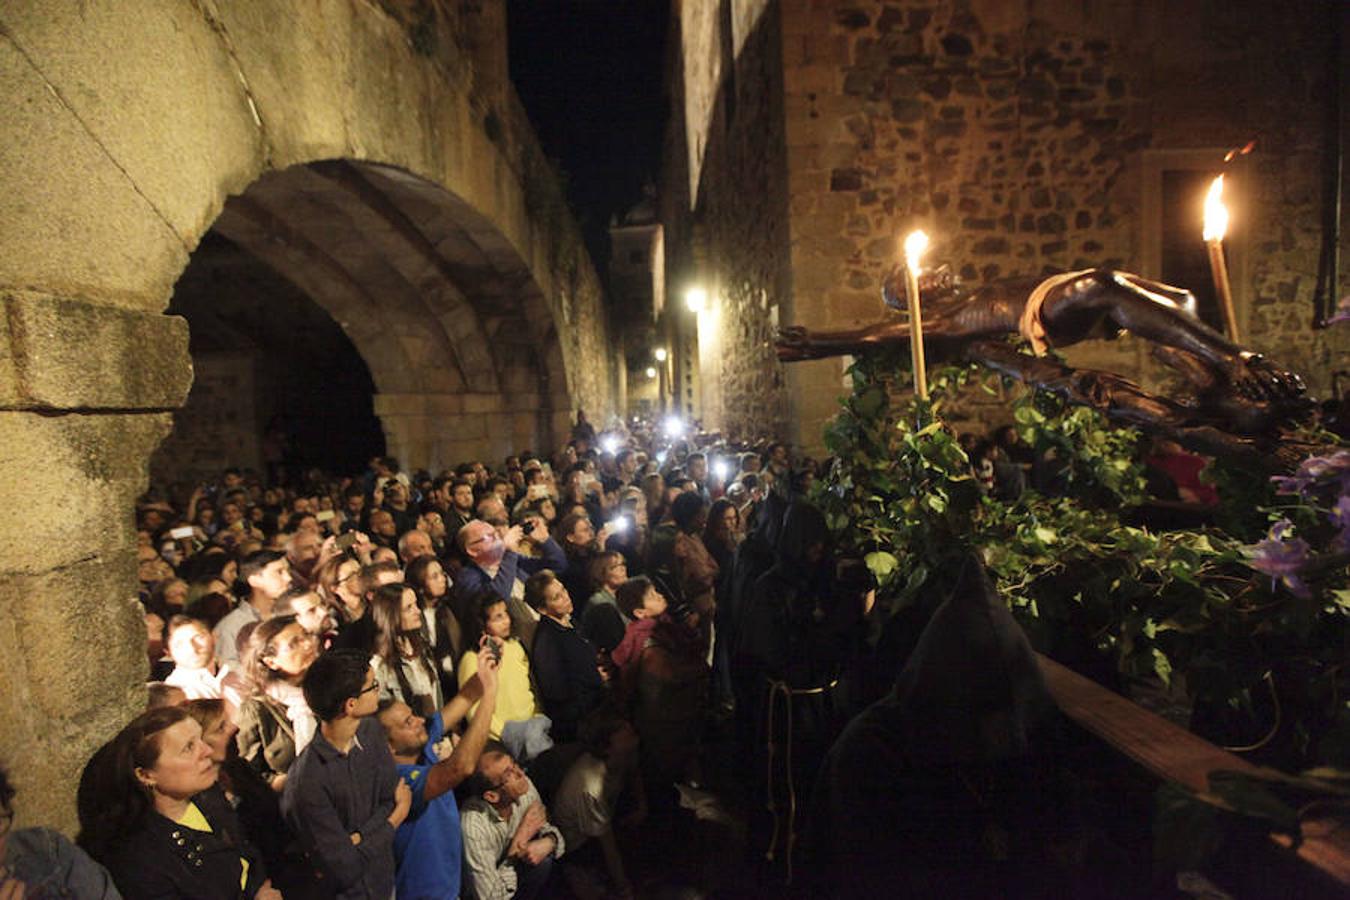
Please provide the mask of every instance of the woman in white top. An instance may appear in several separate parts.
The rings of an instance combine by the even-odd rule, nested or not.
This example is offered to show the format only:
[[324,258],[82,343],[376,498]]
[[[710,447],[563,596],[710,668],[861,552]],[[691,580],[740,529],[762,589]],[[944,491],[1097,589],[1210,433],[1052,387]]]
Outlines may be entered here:
[[376,632],[374,648],[376,675],[380,685],[381,697],[396,699],[406,703],[417,715],[430,716],[444,706],[444,697],[431,649],[423,627],[424,621],[416,593],[409,587],[396,583],[379,587],[371,597],[371,613]]

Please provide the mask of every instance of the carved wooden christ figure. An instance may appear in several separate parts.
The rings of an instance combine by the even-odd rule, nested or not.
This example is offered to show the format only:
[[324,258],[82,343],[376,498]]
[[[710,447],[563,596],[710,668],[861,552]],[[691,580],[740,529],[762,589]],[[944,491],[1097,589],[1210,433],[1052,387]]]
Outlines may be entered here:
[[[945,265],[920,278],[924,343],[935,358],[958,358],[978,363],[1060,395],[1074,403],[1093,406],[1116,418],[1172,437],[1202,452],[1257,456],[1277,437],[1280,425],[1311,408],[1302,379],[1235,344],[1199,320],[1191,292],[1127,273],[1106,269],[1083,270],[1044,278],[1007,279],[963,292]],[[1042,356],[1047,348],[1065,347],[1092,337],[1113,337],[1126,330],[1154,343],[1153,355],[1179,373],[1191,387],[1190,396],[1158,397],[1114,373],[1072,369]],[[860,353],[871,347],[908,342],[909,321],[894,319],[850,330],[813,332],[799,326],[781,329],[777,344],[779,359],[790,361]],[[897,265],[885,278],[882,297],[891,308],[904,309],[904,269]],[[1038,356],[1017,352],[1005,339],[1014,333],[1024,336]],[[1302,452],[1291,445],[1280,456]]]

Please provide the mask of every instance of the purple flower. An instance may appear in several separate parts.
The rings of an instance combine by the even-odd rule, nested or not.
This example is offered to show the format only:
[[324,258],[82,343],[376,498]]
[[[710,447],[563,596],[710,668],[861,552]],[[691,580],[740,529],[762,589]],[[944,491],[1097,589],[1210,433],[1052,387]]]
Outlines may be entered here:
[[1350,450],[1338,450],[1327,456],[1312,456],[1302,462],[1297,472],[1292,476],[1273,476],[1272,480],[1276,485],[1277,493],[1306,495],[1313,486],[1339,482],[1342,491],[1350,491]]
[[1282,520],[1274,525],[1266,539],[1243,549],[1250,567],[1272,577],[1272,590],[1277,581],[1283,583],[1290,592],[1301,598],[1310,597],[1310,591],[1299,575],[1308,562],[1311,547],[1301,538],[1285,539],[1293,525],[1287,520]]
[[1342,495],[1331,509],[1330,516],[1332,524],[1338,528],[1343,529],[1350,529],[1350,495]]
[[1326,320],[1327,325],[1350,321],[1350,294],[1345,297],[1341,298],[1336,311],[1331,317]]
[[1331,551],[1335,553],[1350,553],[1350,494],[1343,494],[1332,508],[1330,514],[1331,523],[1340,530],[1332,540],[1330,546]]

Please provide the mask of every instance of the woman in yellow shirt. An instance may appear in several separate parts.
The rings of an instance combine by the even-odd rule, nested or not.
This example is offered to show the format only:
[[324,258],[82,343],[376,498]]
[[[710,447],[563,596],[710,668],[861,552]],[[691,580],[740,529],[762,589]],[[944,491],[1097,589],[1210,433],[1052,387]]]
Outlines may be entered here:
[[[496,704],[490,727],[490,736],[506,745],[518,762],[526,763],[554,744],[548,732],[552,722],[543,714],[532,687],[529,659],[524,647],[515,635],[505,599],[491,591],[484,591],[476,600],[479,632],[492,638],[499,648],[498,691]],[[461,688],[477,673],[477,654],[465,653],[458,668],[458,681]]]

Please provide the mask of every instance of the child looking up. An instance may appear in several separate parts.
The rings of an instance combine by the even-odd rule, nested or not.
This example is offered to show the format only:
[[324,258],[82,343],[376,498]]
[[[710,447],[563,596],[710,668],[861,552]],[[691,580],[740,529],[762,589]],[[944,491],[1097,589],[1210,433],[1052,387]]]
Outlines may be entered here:
[[658,618],[666,613],[668,606],[667,600],[646,576],[638,576],[628,580],[617,588],[616,601],[621,611],[630,619],[623,638],[610,655],[614,663],[621,670],[638,657],[649,639]]
[[[490,727],[490,736],[507,745],[515,758],[524,761],[530,760],[553,745],[549,734],[550,720],[544,716],[531,686],[530,662],[523,646],[515,635],[505,599],[489,589],[475,596],[474,603],[477,610],[480,635],[486,635],[499,646],[498,696]],[[476,674],[478,665],[477,653],[466,653],[461,659],[458,671],[458,682],[461,689]]]

